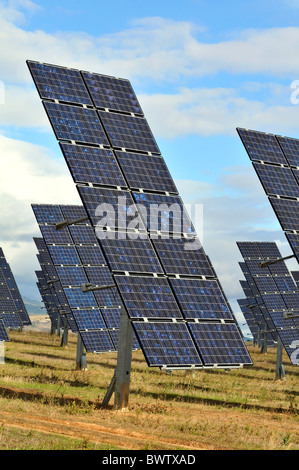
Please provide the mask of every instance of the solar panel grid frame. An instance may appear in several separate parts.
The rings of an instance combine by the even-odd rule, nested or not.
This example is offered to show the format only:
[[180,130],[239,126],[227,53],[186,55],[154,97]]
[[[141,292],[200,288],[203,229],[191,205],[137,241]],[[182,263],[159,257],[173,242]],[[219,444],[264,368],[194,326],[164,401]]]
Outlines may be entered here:
[[[115,138],[112,134],[115,129],[111,128],[110,123],[113,127],[116,121],[118,129],[124,130],[125,134],[127,133],[128,129],[127,127],[128,123],[132,126],[136,126],[134,130],[138,136],[136,142],[133,146],[132,151],[138,151],[143,154],[145,150],[148,152],[154,153],[158,156],[161,154],[154,140],[151,132],[145,119],[140,117],[132,116],[125,115],[125,113],[104,112],[100,111],[99,114],[106,130],[106,135],[108,135],[113,147],[115,151],[119,150],[126,151],[131,151],[130,146],[132,144],[121,143],[119,146],[119,141],[115,140]],[[149,137],[148,146],[144,147],[144,142],[143,137]],[[130,137],[131,129],[122,142],[126,142],[126,138],[128,137],[127,142],[130,142]],[[81,198],[84,204],[84,197],[80,194]],[[143,130],[145,129],[146,135],[142,135]],[[138,125],[142,125],[143,129],[139,128],[138,130]],[[109,130],[107,127],[107,120],[110,121],[108,124]],[[212,270],[214,277],[216,276],[213,270]],[[112,122],[114,119],[114,123]],[[151,148],[151,144],[153,147]],[[77,187],[79,189],[78,184]]]

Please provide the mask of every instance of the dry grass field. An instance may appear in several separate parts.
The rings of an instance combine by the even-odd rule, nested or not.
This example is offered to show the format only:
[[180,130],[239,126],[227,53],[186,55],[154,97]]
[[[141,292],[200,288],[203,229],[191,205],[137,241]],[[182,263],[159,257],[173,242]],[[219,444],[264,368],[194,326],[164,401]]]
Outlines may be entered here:
[[261,354],[259,349],[248,346],[254,366],[229,371],[217,370],[188,372],[184,371],[174,371],[170,374],[148,367],[140,350],[133,354],[129,408],[122,410],[113,409],[113,399],[106,410],[100,406],[109,385],[116,365],[117,354],[87,354],[88,369],[84,371],[75,371],[76,349],[76,336],[70,333],[68,346],[60,347],[60,338],[47,332],[24,331],[20,332],[10,332],[11,342],[5,344],[5,364],[0,365],[0,450],[213,450],[299,450],[298,400],[299,388],[299,370],[284,356],[286,381],[275,381],[276,350],[271,348],[267,354]]

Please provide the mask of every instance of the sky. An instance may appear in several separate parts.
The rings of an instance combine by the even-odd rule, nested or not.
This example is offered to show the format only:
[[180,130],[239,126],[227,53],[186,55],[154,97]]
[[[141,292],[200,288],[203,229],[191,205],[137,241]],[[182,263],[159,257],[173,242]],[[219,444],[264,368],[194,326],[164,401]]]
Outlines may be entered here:
[[[238,320],[243,321],[236,300],[244,297],[239,281],[243,276],[238,264],[242,259],[235,241],[276,241],[284,257],[292,252],[235,130],[240,127],[299,138],[299,0],[252,0],[248,1],[164,0],[112,0],[108,2],[68,0],[61,1],[0,0],[0,212],[0,244],[13,270],[22,295],[40,301],[34,271],[39,269],[33,237],[41,236],[31,208],[31,203],[81,204],[79,197],[33,83],[26,64],[27,59],[76,68],[129,79],[185,204],[201,204],[204,219],[195,221],[203,246],[213,265]],[[298,262],[290,261],[287,266],[292,270],[298,270]]]

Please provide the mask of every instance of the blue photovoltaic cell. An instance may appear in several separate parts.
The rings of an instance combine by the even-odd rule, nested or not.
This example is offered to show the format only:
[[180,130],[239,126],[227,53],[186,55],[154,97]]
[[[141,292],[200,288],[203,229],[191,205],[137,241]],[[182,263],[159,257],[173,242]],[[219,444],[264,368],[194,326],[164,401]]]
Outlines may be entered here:
[[142,217],[147,226],[148,231],[152,232],[159,231],[170,233],[178,233],[195,234],[195,230],[181,198],[178,196],[170,196],[162,194],[142,193],[133,192],[133,196],[137,204],[144,206],[145,210],[141,212]]
[[54,265],[81,265],[81,262],[74,246],[53,246],[49,245],[48,248],[51,257],[53,261]]
[[112,150],[85,146],[62,143],[60,143],[61,148],[73,178],[76,183],[85,182],[95,184],[121,186],[127,186]]
[[82,76],[78,70],[30,61],[27,62],[37,88],[42,99],[53,99],[80,104],[93,105],[84,83]]
[[93,227],[90,225],[69,225],[68,229],[71,235],[72,239],[75,244],[82,244],[97,245],[98,243]]
[[299,188],[297,180],[295,179],[293,171],[289,168],[267,165],[262,164],[258,163],[252,163],[262,183],[265,190],[266,194],[271,195],[277,195],[289,197],[298,198],[299,196]]
[[121,307],[116,308],[115,307],[111,308],[102,308],[101,311],[103,317],[106,323],[108,328],[119,328],[120,323]]
[[245,259],[250,258],[260,258],[261,255],[256,242],[236,242],[239,249],[243,258]]
[[96,352],[98,353],[103,352],[116,351],[113,343],[107,330],[91,330],[89,331],[80,331],[80,335],[82,339],[84,345],[87,352]]
[[176,193],[178,192],[175,184],[171,176],[163,158],[160,156],[153,156],[127,152],[115,151],[119,163],[128,183],[129,187],[148,190],[165,191],[172,193]]
[[256,276],[254,279],[254,280],[259,291],[259,292],[264,293],[271,293],[278,292],[279,290],[277,286],[272,277],[265,277],[267,276],[262,277]]
[[292,166],[299,167],[299,140],[297,139],[284,137],[282,136],[276,136],[277,139],[290,166]]
[[262,257],[267,258],[275,259],[276,258],[281,258],[282,256],[275,242],[257,242],[257,245]]
[[73,266],[58,266],[56,267],[57,273],[61,282],[62,286],[80,286],[83,284],[88,282],[87,278],[84,271],[83,267]]
[[90,282],[95,285],[110,285],[114,284],[114,280],[110,270],[107,266],[85,266],[84,268]]
[[288,309],[298,309],[299,311],[299,292],[290,292],[286,293],[284,293],[283,292],[282,297]]
[[262,295],[263,302],[264,302],[267,309],[270,310],[281,310],[286,309],[286,305],[283,300],[281,295],[279,294],[264,294],[266,295]]
[[270,266],[262,268],[260,266],[262,259],[259,260],[255,259],[246,259],[246,261],[245,261],[249,271],[252,275],[257,275],[264,276],[268,274],[270,274],[270,272],[268,268],[270,268]]
[[80,288],[81,287],[74,287],[72,288],[65,288],[64,291],[68,301],[71,308],[76,308],[85,309],[89,307],[91,308],[93,307],[97,308],[98,306],[95,299],[93,292],[82,292]]
[[55,224],[63,219],[62,214],[58,205],[46,205],[32,204],[32,208],[38,223],[39,224]]
[[112,147],[123,148],[127,150],[135,150],[160,154],[160,151],[145,118],[109,112],[99,111],[99,115],[111,143]]
[[[106,256],[110,267],[112,271],[144,272],[151,273],[164,273],[158,259],[153,249],[149,239],[133,239],[125,238],[118,240],[108,239],[100,241],[103,251]],[[128,237],[128,233],[123,235]]]
[[256,131],[243,129],[238,128],[237,130],[251,160],[258,160],[272,163],[287,164],[287,160],[286,160],[282,151],[274,135],[264,133]]
[[76,311],[74,308],[73,313],[73,315],[77,324],[79,330],[83,330],[106,329],[106,326],[103,319],[99,309],[88,309],[90,310],[82,309]]
[[47,244],[72,244],[72,239],[67,229],[60,230],[56,230],[54,225],[40,225],[40,229],[44,239]]
[[160,238],[162,239],[153,239],[152,241],[157,252],[160,260],[164,269],[167,274],[174,274],[204,276],[210,276],[214,277],[214,274],[212,270],[208,259],[202,247],[199,247],[195,250],[190,250],[190,248],[194,248],[194,242],[186,239],[171,239],[173,238],[166,239]]
[[294,230],[299,231],[299,220],[298,201],[289,199],[281,199],[270,197],[269,196],[269,200],[280,223],[284,231],[289,230]]
[[85,245],[79,246],[78,244],[76,247],[77,251],[81,261],[83,265],[91,265],[100,266],[106,264],[106,262],[102,252],[99,245],[98,244],[96,245],[89,246]]
[[[76,221],[76,223],[77,224],[81,224],[85,225],[89,223],[86,212],[83,206],[81,205],[60,205],[60,208],[63,215],[63,219],[69,220],[72,221]],[[80,219],[87,219],[80,222],[77,222]]]
[[284,277],[282,276],[277,276],[273,278],[273,279],[277,287],[277,290],[280,292],[296,291],[297,289],[297,287],[291,276]]
[[232,319],[232,317],[227,304],[223,296],[217,280],[211,280],[177,279],[171,279],[169,280],[184,316],[187,319],[197,318],[204,319]]
[[94,294],[98,304],[101,308],[105,306],[108,307],[115,307],[121,305],[121,300],[119,294],[116,289],[112,288],[111,289],[99,290],[94,292]]
[[186,366],[194,365],[201,366],[202,362],[195,347],[185,323],[157,323],[133,322],[133,326],[140,344],[141,344],[147,362],[149,366]]
[[115,280],[119,288],[130,318],[154,318],[158,319],[171,318],[183,318],[169,285],[167,279],[163,278],[145,277],[121,276],[115,276]]
[[[81,186],[77,186],[80,195],[85,206],[86,210],[89,215],[96,230],[106,227],[122,229],[126,229],[128,227],[145,230],[141,217],[137,214],[137,209],[133,199],[129,191],[124,191],[112,189],[89,187]],[[134,227],[132,227],[132,223],[134,220]]]
[[96,107],[104,108],[112,110],[139,114],[143,114],[141,107],[130,83],[128,80],[94,73],[86,72],[82,71],[82,75],[84,79],[91,96]]
[[82,143],[86,143],[110,146],[96,111],[92,109],[51,102],[43,102],[57,139],[64,141],[74,141]]
[[220,364],[253,364],[239,332],[235,324],[229,324],[189,323],[190,330],[205,365]]

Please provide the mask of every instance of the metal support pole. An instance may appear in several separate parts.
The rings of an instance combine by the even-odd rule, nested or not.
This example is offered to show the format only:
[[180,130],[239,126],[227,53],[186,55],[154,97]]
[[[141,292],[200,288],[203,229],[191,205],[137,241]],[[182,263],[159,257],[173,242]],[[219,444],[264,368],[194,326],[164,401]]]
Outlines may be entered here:
[[113,392],[115,393],[114,406],[119,409],[128,407],[130,382],[131,367],[133,340],[133,331],[131,323],[123,306],[122,305],[121,312],[118,346],[117,366],[112,380],[102,403],[105,408],[108,404]]
[[286,379],[285,375],[285,371],[284,366],[282,363],[283,346],[280,338],[278,338],[277,345],[277,349],[276,368],[276,375],[275,379],[278,380],[284,380]]
[[85,370],[87,369],[86,354],[84,350],[84,345],[81,337],[79,333],[78,334],[77,341],[77,345],[76,364],[76,370]]
[[67,317],[68,316],[64,315],[64,324],[63,333],[61,341],[61,346],[66,346],[68,343],[68,331],[69,329],[68,324]]
[[258,325],[257,340],[257,344],[259,348],[261,344],[261,330],[259,326]]
[[267,332],[268,331],[264,332],[263,337],[263,343],[261,349],[261,353],[267,353],[268,347],[268,334]]
[[60,329],[61,331],[61,319],[60,314],[58,311],[57,326],[57,334],[59,337],[61,333]]
[[51,320],[51,329],[50,334],[53,335],[55,334],[55,325],[53,320]]

